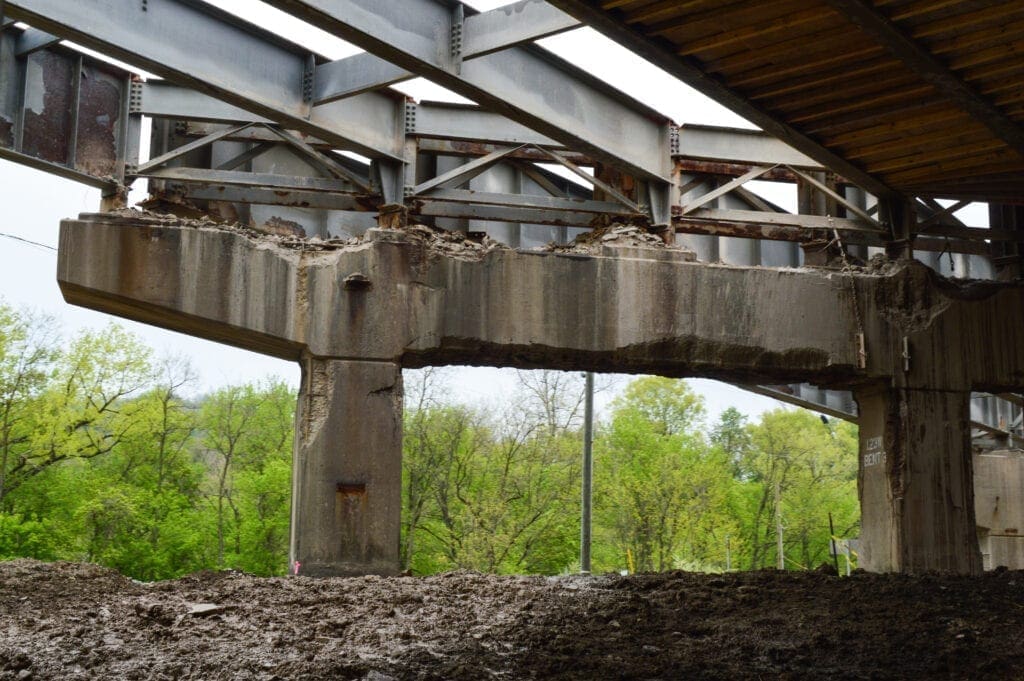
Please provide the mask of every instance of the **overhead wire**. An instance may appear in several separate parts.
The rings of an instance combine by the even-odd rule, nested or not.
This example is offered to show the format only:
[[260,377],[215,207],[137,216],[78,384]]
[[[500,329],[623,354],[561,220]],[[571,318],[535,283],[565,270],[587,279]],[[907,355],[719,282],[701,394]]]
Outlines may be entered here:
[[47,244],[40,244],[39,242],[35,242],[30,239],[25,239],[21,237],[16,237],[0,230],[0,237],[3,237],[32,246],[36,246],[56,253],[56,248]]

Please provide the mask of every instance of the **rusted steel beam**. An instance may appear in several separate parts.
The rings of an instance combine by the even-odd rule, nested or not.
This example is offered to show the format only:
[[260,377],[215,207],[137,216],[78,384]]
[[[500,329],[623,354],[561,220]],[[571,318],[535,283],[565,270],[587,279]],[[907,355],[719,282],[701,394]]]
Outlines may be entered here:
[[776,225],[728,222],[697,218],[673,218],[673,228],[676,233],[772,240],[802,243],[828,239],[827,230],[821,229],[814,230],[788,225]]
[[[499,145],[487,143],[462,140],[446,140],[430,138],[421,138],[419,142],[419,151],[446,155],[472,157],[488,155],[498,149]],[[537,149],[530,147],[525,147],[510,154],[508,158],[512,158],[547,163],[551,163],[550,157]],[[560,152],[561,156],[577,165],[592,166],[596,163],[593,158],[587,155],[568,152]]]
[[[749,172],[755,166],[744,164],[685,158],[676,158],[676,170],[688,173],[694,173],[733,177],[739,177]],[[758,180],[762,180],[794,183],[798,180],[796,174],[787,168],[777,167],[764,173]]]
[[[851,229],[852,221],[832,219],[834,225],[830,227],[827,218],[779,213],[769,219],[767,215],[763,221],[745,221],[729,220],[713,217],[674,216],[673,228],[676,233],[681,233],[765,240],[785,241],[806,244],[817,242],[828,243],[838,231],[845,244],[883,247],[885,243],[885,235],[863,228]],[[920,251],[961,253],[975,255],[990,255],[990,246],[985,242],[980,240],[976,232],[989,230],[971,230],[971,241],[959,234],[944,238],[930,238],[931,234],[914,238],[913,249]],[[707,211],[710,216],[717,211]],[[810,217],[817,221],[812,224]],[[735,214],[741,211],[728,211]]]

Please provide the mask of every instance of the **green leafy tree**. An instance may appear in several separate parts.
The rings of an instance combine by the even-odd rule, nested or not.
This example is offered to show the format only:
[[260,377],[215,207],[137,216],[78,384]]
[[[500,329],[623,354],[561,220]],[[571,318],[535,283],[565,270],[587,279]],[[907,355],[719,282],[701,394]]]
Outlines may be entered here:
[[856,492],[857,460],[856,430],[852,425],[841,422],[823,423],[819,416],[805,410],[779,409],[763,414],[759,423],[749,427],[751,444],[741,460],[741,477],[745,480],[743,521],[750,552],[748,566],[752,569],[774,565],[777,561],[778,519],[781,515],[787,566],[808,568],[828,558],[828,513],[832,512],[841,535],[856,531],[859,515]]
[[574,559],[578,534],[578,496],[580,447],[574,408],[581,400],[568,376],[547,372],[520,375],[520,397],[506,413],[487,415],[464,406],[445,404],[438,396],[440,390],[428,384],[436,374],[423,374],[426,384],[414,375],[406,413],[404,496],[404,561],[416,572],[425,573],[454,568],[468,568],[494,572],[559,572]]
[[53,320],[36,315],[18,313],[8,306],[0,305],[0,512],[10,509],[11,504],[7,498],[8,492],[20,484],[32,453],[30,417],[39,398],[51,376],[54,362],[58,354]]
[[601,433],[596,446],[596,511],[604,550],[594,551],[602,568],[631,567],[638,571],[665,570],[677,566],[714,569],[724,565],[725,537],[736,528],[725,512],[732,479],[722,451],[709,447],[699,432],[704,413],[701,399],[682,381],[646,376],[630,383],[613,405],[611,425]]
[[200,425],[205,460],[211,471],[210,482],[217,541],[216,562],[219,567],[231,566],[260,574],[278,574],[286,569],[290,491],[290,468],[295,396],[284,383],[277,381],[262,385],[226,386],[204,399],[200,408]]
[[5,483],[6,493],[12,493],[27,480],[56,464],[69,459],[88,459],[112,452],[139,423],[137,418],[138,404],[131,399],[144,391],[153,377],[150,351],[135,337],[117,325],[112,325],[102,332],[84,332],[58,357],[52,377],[33,399],[31,408],[24,418],[26,428],[25,447],[15,462],[8,462]]

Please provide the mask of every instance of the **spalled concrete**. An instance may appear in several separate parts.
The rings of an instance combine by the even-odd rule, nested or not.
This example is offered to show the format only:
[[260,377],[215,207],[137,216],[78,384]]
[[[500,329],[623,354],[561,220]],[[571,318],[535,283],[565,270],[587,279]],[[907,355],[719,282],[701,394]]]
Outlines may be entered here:
[[[388,547],[397,532],[398,487],[379,487],[394,500],[373,509],[364,531],[336,514],[342,486],[351,496],[363,477],[378,479],[369,458],[384,451],[379,471],[396,470],[394,412],[390,406],[395,399],[397,367],[452,363],[702,376],[740,382],[805,382],[855,389],[867,414],[862,442],[861,496],[865,507],[864,553],[867,567],[878,570],[980,569],[973,526],[965,405],[969,390],[1012,390],[1024,386],[1024,315],[1024,287],[1000,284],[958,284],[942,280],[922,265],[909,263],[853,272],[722,267],[694,263],[687,252],[651,247],[598,247],[592,255],[569,252],[521,252],[494,246],[438,249],[413,230],[374,230],[360,243],[332,244],[277,240],[204,224],[146,217],[95,215],[62,223],[58,279],[67,301],[323,368],[347,377],[327,392],[304,385],[304,397],[325,394],[332,422],[316,438],[302,435],[314,413],[300,415],[297,438],[296,558],[322,572],[387,571],[398,563]],[[868,441],[881,436],[887,463],[867,465]],[[366,536],[382,543],[371,551],[348,546]],[[349,410],[375,411],[370,423],[352,421]]]

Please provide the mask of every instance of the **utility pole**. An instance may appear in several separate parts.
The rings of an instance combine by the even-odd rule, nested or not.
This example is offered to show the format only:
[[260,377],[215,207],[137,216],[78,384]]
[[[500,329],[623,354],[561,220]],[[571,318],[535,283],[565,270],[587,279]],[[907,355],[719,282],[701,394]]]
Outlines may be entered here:
[[783,528],[781,506],[781,482],[777,480],[775,483],[775,495],[777,542],[777,567],[780,571],[785,569],[785,561],[783,549],[784,530]]
[[593,457],[592,447],[593,443],[593,408],[594,386],[594,372],[586,372],[585,377],[585,400],[582,487],[582,504],[580,558],[581,574],[591,574],[592,489]]

